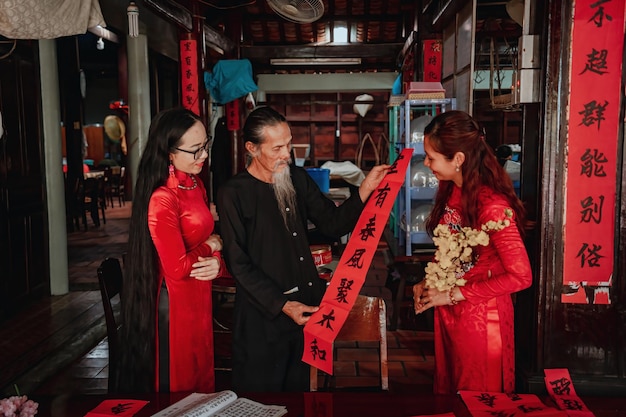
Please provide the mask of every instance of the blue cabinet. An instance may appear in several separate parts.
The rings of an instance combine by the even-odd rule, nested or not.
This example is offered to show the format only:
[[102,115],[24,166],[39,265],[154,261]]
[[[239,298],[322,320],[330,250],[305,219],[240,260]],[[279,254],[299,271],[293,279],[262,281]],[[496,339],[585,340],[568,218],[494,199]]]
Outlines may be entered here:
[[390,136],[390,161],[394,160],[398,151],[410,147],[414,150],[411,162],[407,170],[405,182],[398,195],[390,220],[390,226],[400,245],[404,247],[406,256],[411,256],[415,248],[432,246],[432,240],[424,228],[424,221],[430,212],[437,189],[437,180],[429,169],[423,165],[425,157],[423,142],[423,130],[433,117],[442,112],[456,108],[456,102],[455,98],[406,100],[401,96],[392,96],[389,106]]

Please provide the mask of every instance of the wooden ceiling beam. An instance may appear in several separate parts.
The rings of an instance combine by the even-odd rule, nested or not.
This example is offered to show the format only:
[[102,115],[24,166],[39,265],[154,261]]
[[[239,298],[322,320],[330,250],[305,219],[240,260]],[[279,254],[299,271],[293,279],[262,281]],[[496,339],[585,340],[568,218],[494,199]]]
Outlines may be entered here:
[[[156,12],[165,18],[175,23],[182,29],[189,32],[193,29],[192,17],[192,13],[186,8],[178,4],[165,0],[144,0],[145,4],[152,8]],[[205,41],[208,46],[221,54],[234,50],[236,45],[233,41],[214,29],[205,23],[203,29]]]
[[341,45],[309,46],[260,46],[256,45],[252,46],[241,46],[241,57],[253,60],[266,60],[272,58],[327,58],[342,57],[353,58],[357,57],[364,58],[387,58],[392,57],[394,60],[403,47],[403,43],[393,43],[389,44],[363,44]]
[[[397,15],[383,15],[379,14],[373,15],[368,14],[360,15],[333,15],[332,17],[328,18],[323,17],[316,21],[317,22],[326,24],[330,24],[335,21],[340,20],[369,23],[372,22],[397,22],[398,18]],[[243,21],[258,21],[265,22],[277,20],[276,15],[270,14],[257,14],[253,15],[243,15]]]
[[387,64],[375,63],[366,63],[354,66],[338,65],[309,66],[295,65],[277,67],[267,63],[253,62],[254,74],[273,74],[316,73],[384,73],[397,71],[396,66],[392,63]]

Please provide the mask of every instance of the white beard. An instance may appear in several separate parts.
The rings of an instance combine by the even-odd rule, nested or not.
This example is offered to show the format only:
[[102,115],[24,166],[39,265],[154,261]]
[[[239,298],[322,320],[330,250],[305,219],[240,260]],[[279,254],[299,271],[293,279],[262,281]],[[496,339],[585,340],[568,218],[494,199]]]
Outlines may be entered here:
[[[282,216],[286,227],[289,231],[289,220],[295,218],[296,210],[296,192],[291,179],[289,164],[285,168],[280,171],[274,171],[272,187]],[[285,210],[289,207],[289,211]]]

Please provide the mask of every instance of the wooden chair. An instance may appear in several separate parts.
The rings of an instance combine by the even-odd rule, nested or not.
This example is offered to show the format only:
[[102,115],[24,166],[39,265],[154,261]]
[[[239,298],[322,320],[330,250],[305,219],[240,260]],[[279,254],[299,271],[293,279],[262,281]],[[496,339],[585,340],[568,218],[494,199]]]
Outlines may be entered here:
[[230,299],[234,298],[236,291],[236,284],[234,278],[229,276],[230,277],[221,277],[217,278],[212,281],[212,292],[214,296],[213,303],[213,312],[214,332],[219,333],[231,333],[230,326],[218,320],[220,306],[230,298]]
[[113,208],[113,198],[117,196],[118,202],[118,206],[120,207],[125,204],[125,167],[111,167],[110,173],[107,182],[107,193],[109,202]]
[[97,270],[98,279],[101,292],[107,330],[107,336],[109,352],[109,371],[108,388],[109,392],[116,392],[115,377],[117,373],[117,365],[119,357],[119,349],[118,331],[120,323],[116,316],[111,300],[116,296],[119,296],[120,303],[123,283],[123,275],[119,260],[116,258],[106,258],[100,265]]
[[73,187],[73,198],[71,210],[72,218],[75,223],[77,229],[80,230],[81,221],[85,230],[88,230],[87,213],[89,213],[95,227],[100,227],[100,215],[101,213],[103,223],[106,224],[106,218],[105,209],[106,205],[104,185],[104,177],[77,179]]
[[[380,383],[378,389],[388,391],[389,387],[388,375],[386,308],[383,298],[359,295],[344,325],[334,341],[378,342],[379,366]],[[310,391],[318,391],[318,369],[311,366],[310,377]],[[334,379],[329,375],[325,375],[324,390],[334,389],[334,387],[329,387],[329,379]],[[338,354],[336,345],[334,348],[334,358]]]
[[234,299],[236,294],[236,284],[234,278],[230,277],[219,277],[212,281],[213,305],[213,329],[215,341],[215,371],[232,372],[232,350],[230,347],[232,343],[232,315]]
[[104,177],[102,176],[95,178],[86,178],[83,182],[83,199],[85,211],[89,211],[95,226],[100,227],[99,209],[102,216],[103,223],[106,224],[106,214],[105,216],[106,203]]
[[386,286],[391,290],[393,299],[393,309],[390,320],[389,330],[396,331],[399,325],[406,321],[415,320],[413,293],[413,286],[421,281],[424,277],[426,264],[435,256],[431,253],[429,254],[421,254],[404,261],[395,262],[393,265],[397,274],[397,279],[390,281]]
[[112,198],[112,193],[111,186],[113,173],[111,167],[107,166],[103,168],[104,176],[104,184],[105,204],[107,208],[110,202],[111,206],[112,207],[113,207]]
[[67,207],[66,209],[69,221],[68,222],[69,230],[73,232],[74,230],[81,231],[81,221],[86,231],[87,229],[87,219],[85,210],[84,193],[84,187],[80,178],[76,178],[70,182],[66,176],[66,201]]

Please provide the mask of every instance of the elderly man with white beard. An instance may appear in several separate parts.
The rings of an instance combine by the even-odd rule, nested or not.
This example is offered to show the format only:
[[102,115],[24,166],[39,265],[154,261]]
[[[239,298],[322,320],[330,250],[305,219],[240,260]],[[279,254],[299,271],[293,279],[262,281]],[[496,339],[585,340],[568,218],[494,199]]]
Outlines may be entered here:
[[309,220],[325,235],[339,238],[352,230],[356,223],[367,199],[384,177],[390,165],[380,165],[373,168],[355,193],[339,206],[325,196],[306,170],[291,163],[292,134],[285,117],[270,107],[258,107],[249,114],[243,127],[243,136],[249,159],[246,170],[233,177],[219,189],[217,203],[226,264],[236,281],[237,291],[235,299],[233,333],[233,390],[240,392],[286,391],[309,391],[309,365],[301,361],[304,346],[303,327],[312,313],[316,312],[326,287],[325,282],[320,279],[311,254],[307,234],[307,225]]

